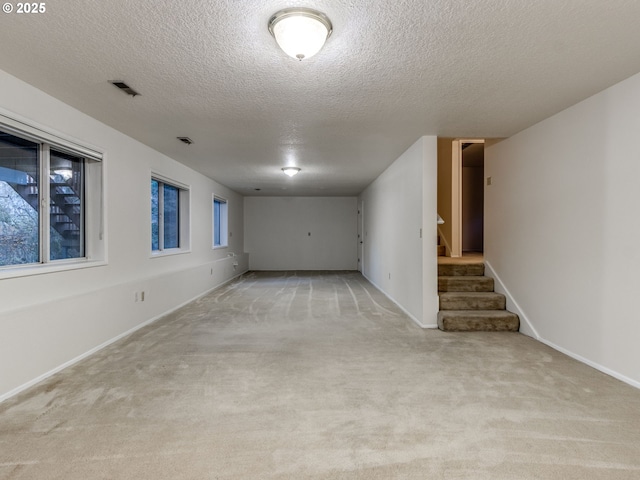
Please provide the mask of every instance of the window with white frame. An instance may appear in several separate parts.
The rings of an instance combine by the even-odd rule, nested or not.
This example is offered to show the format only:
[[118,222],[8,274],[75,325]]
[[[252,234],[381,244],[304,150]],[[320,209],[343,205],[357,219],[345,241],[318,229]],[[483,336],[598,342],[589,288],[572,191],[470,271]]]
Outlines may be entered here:
[[213,247],[216,248],[224,247],[228,246],[228,205],[227,200],[214,195],[213,200]]
[[167,253],[181,253],[189,250],[189,191],[188,187],[154,174],[151,179],[151,249],[154,254]]
[[33,274],[58,268],[72,268],[98,260],[104,260],[102,196],[102,155],[68,140],[57,137],[42,130],[0,115],[0,276],[4,277],[16,275]]

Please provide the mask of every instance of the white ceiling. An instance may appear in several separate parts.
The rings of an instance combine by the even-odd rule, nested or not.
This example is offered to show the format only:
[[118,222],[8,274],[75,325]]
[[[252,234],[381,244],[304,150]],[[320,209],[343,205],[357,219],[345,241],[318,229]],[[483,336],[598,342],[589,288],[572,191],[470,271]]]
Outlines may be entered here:
[[[283,54],[267,30],[267,20],[276,11],[299,3],[279,0],[47,0],[45,14],[0,14],[0,68],[243,194],[280,195],[354,195],[361,191],[421,135],[480,137],[507,137],[633,74],[640,71],[640,0],[307,0],[302,5],[324,11],[333,22],[334,32],[321,52],[302,64]],[[121,79],[142,94],[132,99],[107,82]],[[284,165],[297,165],[303,171],[291,180],[279,170]],[[187,147],[175,138],[188,135],[195,143]]]

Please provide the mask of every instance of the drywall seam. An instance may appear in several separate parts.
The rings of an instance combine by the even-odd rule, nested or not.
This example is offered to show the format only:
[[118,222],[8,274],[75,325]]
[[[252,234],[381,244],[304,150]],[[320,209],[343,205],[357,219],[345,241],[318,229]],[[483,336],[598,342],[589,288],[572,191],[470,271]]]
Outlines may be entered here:
[[229,283],[249,271],[248,269],[211,288],[178,305],[135,326],[127,331],[116,336],[80,355],[21,385],[0,396],[0,403],[41,382],[55,374],[71,366],[92,355],[123,338],[153,323],[163,317],[170,314],[188,304]]
[[363,274],[364,278],[391,301],[405,314],[415,323],[421,328],[426,329],[434,329],[438,328],[436,324],[424,324],[420,321],[413,315],[409,312],[399,303],[392,297],[388,294],[379,286],[368,277],[367,275]]
[[521,333],[534,338],[539,341],[541,338],[534,326],[501,279],[489,262],[485,260],[485,266],[489,271],[491,277],[493,277],[496,282],[496,286],[495,291],[505,295],[507,299],[507,309],[517,314],[521,322],[521,330],[523,321],[528,331]]

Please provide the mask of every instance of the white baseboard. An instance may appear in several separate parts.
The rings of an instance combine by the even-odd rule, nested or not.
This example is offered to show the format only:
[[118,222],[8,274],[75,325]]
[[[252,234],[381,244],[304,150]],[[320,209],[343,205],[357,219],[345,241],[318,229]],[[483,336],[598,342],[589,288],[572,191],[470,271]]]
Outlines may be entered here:
[[74,358],[23,384],[0,396],[0,403],[45,380],[55,374],[75,364],[108,346],[165,316],[170,314],[188,304],[229,283],[248,271],[246,270],[236,275],[180,304],[163,313],[153,317],[105,342]]
[[485,267],[489,272],[489,276],[493,277],[496,282],[496,292],[504,294],[507,299],[507,309],[517,314],[521,321],[521,329],[523,321],[525,326],[526,330],[520,332],[526,335],[532,337],[538,341],[576,360],[600,371],[636,388],[640,389],[640,382],[632,379],[620,373],[610,369],[555,344],[541,337],[529,319],[513,297],[500,278],[490,264],[485,260]]
[[640,382],[632,379],[615,371],[587,359],[542,338],[537,338],[540,342],[572,358],[593,368],[632,386],[636,388],[640,389]]
[[392,297],[388,294],[379,286],[363,273],[361,272],[364,278],[387,298],[394,303],[397,307],[401,309],[403,313],[409,317],[409,318],[421,328],[426,329],[436,329],[438,328],[437,324],[424,324],[413,315],[409,312],[399,303]]

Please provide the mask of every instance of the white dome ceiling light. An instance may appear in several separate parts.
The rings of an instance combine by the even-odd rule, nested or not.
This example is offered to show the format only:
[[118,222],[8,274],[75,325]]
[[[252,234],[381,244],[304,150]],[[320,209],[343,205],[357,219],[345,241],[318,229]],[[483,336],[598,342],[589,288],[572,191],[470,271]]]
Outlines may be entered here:
[[283,167],[282,170],[284,173],[290,177],[292,177],[301,171],[301,169],[296,167]]
[[268,28],[282,50],[290,56],[301,61],[310,58],[321,50],[324,44],[332,32],[332,23],[326,15],[318,11],[307,8],[290,8],[279,11],[272,16],[268,23]]

